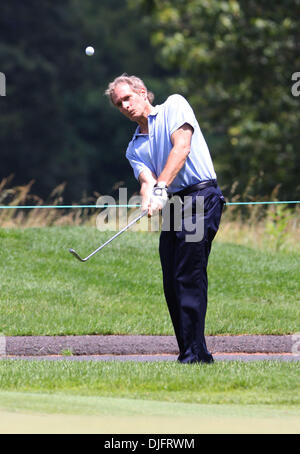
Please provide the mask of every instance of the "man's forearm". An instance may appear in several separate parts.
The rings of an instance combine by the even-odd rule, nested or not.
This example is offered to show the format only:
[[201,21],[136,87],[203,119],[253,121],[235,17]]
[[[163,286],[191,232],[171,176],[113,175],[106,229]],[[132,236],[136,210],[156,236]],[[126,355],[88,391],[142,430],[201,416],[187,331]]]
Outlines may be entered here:
[[190,150],[189,148],[185,149],[173,147],[169,155],[165,166],[158,178],[157,181],[164,181],[169,186],[183,167],[185,163]]
[[144,198],[149,198],[152,190],[155,183],[155,181],[154,181],[150,183],[142,183],[140,190],[140,194],[144,200]]
[[150,201],[152,190],[156,182],[156,178],[154,178],[154,174],[151,173],[146,171],[141,174],[139,179],[141,187],[140,188],[140,194],[142,198],[142,209],[146,209],[147,208]]
[[173,147],[170,152],[166,163],[164,168],[161,173],[158,177],[158,181],[163,181],[169,186],[173,181],[184,165],[188,156],[190,152],[193,129],[190,125],[186,123],[172,134],[171,140]]

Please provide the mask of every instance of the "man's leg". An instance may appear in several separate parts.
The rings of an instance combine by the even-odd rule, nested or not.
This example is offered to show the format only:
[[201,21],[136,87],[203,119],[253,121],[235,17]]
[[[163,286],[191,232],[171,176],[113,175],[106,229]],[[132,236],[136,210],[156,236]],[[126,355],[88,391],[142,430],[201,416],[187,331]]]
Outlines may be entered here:
[[[184,228],[179,232],[162,232],[160,243],[160,253],[164,279],[164,291],[179,347],[180,353],[178,360],[183,363],[198,362],[212,362],[213,358],[207,349],[204,334],[207,303],[207,267],[212,241],[218,229],[223,206],[220,189],[208,188],[192,195],[195,204],[197,195],[204,197],[204,237],[201,241],[187,242],[185,236],[191,232],[186,232]],[[203,222],[203,218],[196,221]],[[197,210],[193,210],[194,215]]]
[[164,293],[170,315],[174,330],[180,352],[183,348],[183,343],[181,335],[181,326],[179,301],[176,294],[175,275],[174,271],[175,259],[175,250],[176,236],[174,231],[161,231],[159,249],[162,269],[163,277],[163,283]]
[[200,362],[212,362],[213,358],[207,349],[204,333],[205,327],[205,320],[207,305],[207,289],[208,285],[207,278],[207,267],[210,245],[206,239],[198,243],[186,243],[183,238],[179,238],[176,250],[175,269],[176,295],[180,302],[180,317],[182,329],[182,335],[183,343],[178,360],[183,363]]

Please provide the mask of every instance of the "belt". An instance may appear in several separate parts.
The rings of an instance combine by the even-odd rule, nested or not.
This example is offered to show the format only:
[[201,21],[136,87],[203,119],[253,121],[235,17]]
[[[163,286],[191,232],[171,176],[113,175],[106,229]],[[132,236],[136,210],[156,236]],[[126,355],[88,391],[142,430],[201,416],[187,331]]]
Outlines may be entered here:
[[199,190],[204,189],[211,186],[217,187],[217,180],[206,180],[191,186],[189,186],[182,190],[168,195],[172,196],[170,197],[177,195],[182,198],[183,197],[191,193]]

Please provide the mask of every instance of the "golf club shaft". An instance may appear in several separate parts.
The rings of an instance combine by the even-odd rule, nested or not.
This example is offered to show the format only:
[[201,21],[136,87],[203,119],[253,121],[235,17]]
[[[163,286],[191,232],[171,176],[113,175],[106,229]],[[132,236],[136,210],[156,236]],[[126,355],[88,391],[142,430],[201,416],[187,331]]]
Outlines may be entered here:
[[112,237],[94,251],[89,255],[85,258],[83,259],[72,249],[68,250],[79,260],[82,261],[86,261],[98,252],[103,248],[128,229],[137,222],[148,213],[148,210],[144,210],[138,217],[133,220],[126,226],[118,232]]

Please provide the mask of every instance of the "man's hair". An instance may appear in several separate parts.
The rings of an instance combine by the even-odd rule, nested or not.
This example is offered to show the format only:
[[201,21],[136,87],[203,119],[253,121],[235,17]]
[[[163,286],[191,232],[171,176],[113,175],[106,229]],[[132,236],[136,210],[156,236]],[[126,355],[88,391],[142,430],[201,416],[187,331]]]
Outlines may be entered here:
[[115,89],[119,84],[128,84],[134,91],[138,92],[141,88],[146,90],[147,94],[148,101],[152,104],[152,103],[154,99],[154,94],[150,91],[148,90],[143,81],[139,78],[135,76],[130,76],[126,73],[124,73],[116,78],[109,84],[107,90],[106,88],[105,95],[107,95],[110,99],[110,100],[114,105],[112,97]]

